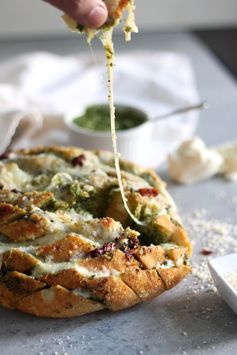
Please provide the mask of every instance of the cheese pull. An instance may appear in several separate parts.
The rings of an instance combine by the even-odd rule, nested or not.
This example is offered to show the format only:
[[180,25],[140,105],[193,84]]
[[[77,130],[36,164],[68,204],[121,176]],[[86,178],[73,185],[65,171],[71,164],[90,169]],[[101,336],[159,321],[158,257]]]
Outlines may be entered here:
[[131,39],[131,32],[138,32],[138,29],[135,23],[135,17],[134,13],[135,7],[134,0],[103,0],[108,8],[108,18],[105,24],[101,28],[97,29],[93,29],[84,27],[79,24],[72,18],[65,14],[63,15],[63,19],[66,24],[71,31],[76,32],[86,33],[88,43],[92,42],[91,41],[97,33],[103,33],[111,30],[119,24],[121,20],[123,13],[127,10],[127,16],[125,20],[123,28],[125,35],[126,42]]
[[[87,40],[89,44],[97,32],[98,32],[98,36],[101,41],[105,51],[107,67],[108,85],[108,98],[110,110],[110,114],[111,136],[113,147],[115,168],[122,200],[124,205],[124,207],[131,219],[138,225],[143,225],[146,223],[138,220],[134,214],[130,211],[124,189],[120,167],[119,158],[119,153],[117,147],[117,142],[115,124],[115,112],[113,92],[113,77],[114,55],[114,51],[112,37],[114,27],[118,24],[124,10],[127,9],[128,15],[124,25],[125,38],[128,42],[131,38],[131,32],[138,32],[135,22],[134,10],[135,10],[134,0],[118,0],[112,1],[108,0],[104,0],[109,10],[109,21],[113,20],[111,25],[108,25],[98,31],[91,29],[83,28],[82,31],[87,33]],[[77,31],[80,30],[76,22],[64,15],[64,19],[69,28],[73,31]]]

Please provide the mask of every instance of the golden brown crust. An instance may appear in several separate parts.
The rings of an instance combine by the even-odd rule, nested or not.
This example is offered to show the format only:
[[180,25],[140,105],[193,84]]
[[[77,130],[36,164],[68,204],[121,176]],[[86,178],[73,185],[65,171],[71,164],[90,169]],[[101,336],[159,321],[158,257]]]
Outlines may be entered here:
[[134,305],[141,302],[140,298],[137,295],[130,287],[126,285],[120,277],[116,276],[110,276],[108,277],[98,278],[96,279],[88,280],[86,286],[96,299],[98,299],[104,302],[108,308],[114,311],[120,310]]
[[0,203],[0,225],[3,225],[11,222],[15,220],[20,217],[25,216],[23,215],[27,212],[26,211],[18,207],[8,203]]
[[38,257],[51,258],[55,262],[66,262],[70,260],[75,254],[85,255],[91,252],[95,248],[92,244],[88,242],[79,235],[78,234],[70,233],[62,239],[46,245],[37,248],[36,253]]
[[157,267],[157,265],[158,265],[162,264],[165,260],[165,252],[163,248],[159,246],[155,246],[154,245],[147,247],[148,246],[143,246],[134,251],[133,254],[142,264],[144,268],[149,269],[153,269]]
[[86,278],[79,273],[78,271],[73,268],[65,270],[64,270],[57,273],[49,273],[42,276],[38,276],[38,279],[44,282],[48,285],[53,286],[60,285],[63,287],[68,289],[68,290],[80,288],[84,287],[86,283]]
[[42,192],[32,191],[34,192],[25,193],[24,196],[20,196],[17,201],[18,204],[20,205],[24,203],[26,197],[30,204],[38,207],[42,207],[54,201],[54,197],[52,192]]
[[109,15],[106,24],[110,24],[114,22],[114,20],[119,19],[120,19],[124,10],[127,6],[129,2],[129,0],[112,0],[114,1],[108,0],[103,0],[106,4],[108,9]]
[[166,289],[170,289],[177,285],[191,270],[191,269],[189,266],[183,265],[182,266],[164,269],[158,269],[158,272],[161,278],[165,284]]
[[58,318],[73,317],[79,316],[84,314],[98,311],[103,309],[106,307],[102,304],[97,302],[80,296],[73,293],[58,285],[50,288],[39,291],[20,300],[17,304],[17,309],[21,311],[42,317]]
[[175,230],[171,237],[171,241],[177,244],[178,245],[182,246],[188,249],[189,255],[191,255],[192,251],[192,246],[187,233],[182,227],[178,226]]
[[26,273],[32,269],[37,264],[38,260],[34,257],[33,256],[18,249],[11,249],[3,254],[2,259],[2,268],[6,270],[13,270]]
[[21,299],[23,298],[23,296],[18,294],[17,294],[9,289],[8,288],[5,283],[1,282],[0,283],[0,297],[1,305],[8,308],[12,309],[16,309],[17,302]]
[[[6,162],[6,167],[14,165],[20,172],[27,173],[27,184],[20,181],[14,187],[15,176],[11,180],[11,185],[0,189],[0,264],[1,268],[0,283],[0,304],[12,309],[16,309],[42,317],[71,317],[108,308],[114,311],[126,308],[155,297],[179,283],[190,271],[190,267],[186,265],[191,252],[191,245],[187,235],[180,223],[171,199],[166,191],[164,182],[151,170],[142,168],[130,162],[122,161],[123,177],[128,186],[125,190],[129,206],[138,217],[149,222],[146,227],[136,230],[123,206],[117,186],[116,175],[113,166],[113,153],[99,151],[89,152],[80,148],[68,147],[40,147],[32,149],[19,151],[13,154],[13,164]],[[73,161],[79,157],[87,164],[80,182],[80,173],[83,167],[79,158],[79,165],[75,166]],[[95,210],[90,208],[95,202],[98,206],[100,215],[91,216]],[[44,183],[42,189],[37,185],[42,177]],[[97,194],[105,186],[103,194]],[[34,184],[30,185],[31,179],[35,179]],[[149,195],[149,189],[156,193]],[[3,184],[0,171],[0,183]],[[58,185],[52,185],[53,179]],[[142,193],[148,189],[148,195]],[[165,214],[160,214],[160,210],[164,210]],[[81,208],[84,214],[80,215]],[[88,169],[89,175],[85,176]]]
[[192,249],[191,243],[188,237],[187,233],[182,226],[175,224],[172,220],[168,215],[163,215],[165,216],[160,216],[155,220],[154,227],[166,236],[167,240],[176,244],[183,247],[187,248],[187,249],[190,255],[192,251]]
[[124,273],[121,277],[124,282],[137,294],[142,301],[150,300],[151,299],[159,295],[165,291],[165,287],[163,282],[161,278],[157,274],[156,270],[147,270],[135,269],[133,270],[129,270]]
[[26,215],[22,218],[8,224],[0,225],[0,233],[8,238],[13,241],[19,242],[23,242],[29,240],[33,240],[41,237],[45,235],[49,228],[50,222],[43,216],[36,213],[31,213],[30,215]]
[[15,271],[11,271],[13,272],[9,272],[3,279],[2,282],[4,282],[7,288],[13,292],[24,296],[25,294],[32,293],[38,290],[44,288],[45,284],[34,278],[26,275],[22,273]]
[[110,200],[110,203],[106,211],[106,215],[111,217],[115,219],[115,220],[119,220],[122,224],[123,226],[127,226],[129,223],[130,218],[124,208],[123,203],[120,192],[115,192],[117,193],[114,193]]
[[133,268],[137,266],[137,261],[132,258],[128,260],[126,256],[122,251],[118,250],[115,250],[108,255],[107,255],[96,257],[94,258],[81,260],[80,265],[87,268],[87,269],[92,271],[94,270],[98,271],[109,270],[115,270],[119,272],[123,272],[128,268]]
[[0,282],[0,296],[1,304],[8,308],[12,309],[16,308],[19,301],[30,294],[34,293],[40,289],[44,288],[45,284],[33,278],[21,273],[17,272],[9,272],[8,275],[3,278]]

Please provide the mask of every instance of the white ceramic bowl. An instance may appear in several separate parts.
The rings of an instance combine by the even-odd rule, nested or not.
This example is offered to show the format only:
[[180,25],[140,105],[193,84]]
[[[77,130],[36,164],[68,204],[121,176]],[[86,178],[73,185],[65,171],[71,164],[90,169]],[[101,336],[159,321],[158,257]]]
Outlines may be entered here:
[[[146,158],[147,154],[151,151],[151,143],[152,127],[151,123],[148,121],[140,125],[133,128],[128,129],[124,130],[116,131],[118,151],[124,159],[130,160],[139,163],[143,162]],[[110,131],[93,131],[88,129],[82,128],[73,122],[76,117],[78,117],[84,113],[84,108],[79,112],[72,112],[64,116],[64,121],[65,125],[69,128],[71,144],[77,146],[87,149],[92,149],[107,150],[112,151],[112,142],[111,135]],[[143,111],[130,107],[137,111],[144,113]]]
[[209,263],[209,267],[211,274],[219,293],[222,297],[228,304],[237,315],[237,291],[231,286],[227,280],[227,274],[233,271],[237,271],[237,253],[232,254],[213,259]]

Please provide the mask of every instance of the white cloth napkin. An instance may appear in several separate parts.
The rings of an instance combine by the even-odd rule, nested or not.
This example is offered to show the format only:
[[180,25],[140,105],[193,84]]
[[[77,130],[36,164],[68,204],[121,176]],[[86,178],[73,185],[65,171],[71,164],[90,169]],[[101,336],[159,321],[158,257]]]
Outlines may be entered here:
[[[70,133],[63,120],[64,115],[70,112],[81,112],[87,105],[107,101],[107,88],[106,69],[104,57],[100,54],[86,55],[59,56],[48,53],[40,53],[26,54],[0,63],[0,153],[4,152],[9,146],[16,148],[25,148],[40,144],[61,144],[70,145]],[[116,60],[114,85],[116,102],[133,105],[145,111],[151,119],[160,114],[168,112],[174,109],[194,104],[199,101],[192,67],[188,58],[181,54],[165,52],[140,52],[117,55]],[[155,127],[153,156],[148,157],[146,165],[157,165],[165,159],[168,152],[174,149],[181,141],[190,137],[194,132],[197,122],[198,112],[190,112],[184,115],[178,115],[159,122]]]

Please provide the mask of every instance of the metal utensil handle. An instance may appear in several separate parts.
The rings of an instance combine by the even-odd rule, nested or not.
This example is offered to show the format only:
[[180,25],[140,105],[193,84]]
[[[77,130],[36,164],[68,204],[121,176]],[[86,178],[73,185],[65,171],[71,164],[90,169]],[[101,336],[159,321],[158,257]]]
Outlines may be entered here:
[[170,117],[176,115],[187,112],[195,110],[205,109],[209,108],[209,105],[207,101],[205,101],[201,102],[201,103],[178,109],[176,109],[172,111],[156,117],[151,121],[153,122]]

